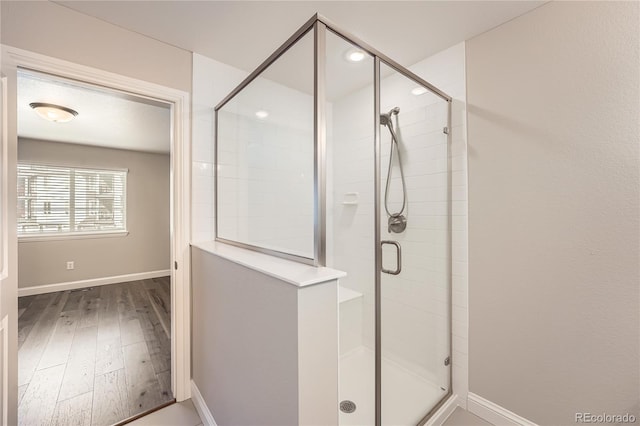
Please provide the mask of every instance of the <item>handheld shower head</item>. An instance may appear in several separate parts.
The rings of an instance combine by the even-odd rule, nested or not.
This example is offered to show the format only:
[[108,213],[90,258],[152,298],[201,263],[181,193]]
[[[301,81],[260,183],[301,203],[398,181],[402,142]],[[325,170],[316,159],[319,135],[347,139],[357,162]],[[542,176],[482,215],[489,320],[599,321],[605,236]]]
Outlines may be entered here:
[[380,125],[384,125],[385,126],[390,124],[391,123],[391,116],[399,114],[400,110],[399,106],[394,108],[392,109],[387,113],[384,113],[380,115]]
[[[385,191],[384,207],[388,216],[388,232],[400,233],[404,231],[406,227],[407,221],[406,215],[403,214],[407,205],[407,192],[401,157],[400,143],[395,131],[392,118],[394,115],[398,115],[400,111],[400,107],[394,107],[387,113],[380,114],[380,125],[387,127],[389,131],[391,138],[389,145],[390,146],[389,163],[387,171],[387,177]],[[400,173],[402,185],[402,206],[399,212],[391,212],[389,205],[389,195],[391,190],[390,185],[392,174],[394,153],[397,158],[397,162]]]

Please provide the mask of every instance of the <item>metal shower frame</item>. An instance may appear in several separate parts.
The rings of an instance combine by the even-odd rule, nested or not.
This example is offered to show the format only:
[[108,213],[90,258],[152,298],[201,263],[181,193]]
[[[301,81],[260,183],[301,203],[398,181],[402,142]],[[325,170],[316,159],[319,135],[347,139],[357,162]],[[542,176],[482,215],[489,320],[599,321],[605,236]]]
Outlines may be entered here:
[[[380,223],[380,180],[381,174],[380,151],[381,141],[380,118],[380,68],[382,63],[430,91],[448,103],[447,133],[448,169],[448,230],[447,247],[449,258],[447,275],[449,282],[449,304],[451,304],[452,245],[451,220],[451,126],[452,98],[447,94],[352,34],[342,29],[321,14],[315,14],[220,102],[215,107],[215,118],[214,153],[215,157],[214,178],[215,185],[214,212],[214,232],[216,241],[315,266],[326,266],[326,98],[325,94],[326,78],[326,32],[329,31],[373,56],[374,62],[374,144],[375,164],[374,181],[375,225],[374,234],[376,247],[375,256],[375,426],[381,426],[382,421],[381,308],[382,255]],[[218,111],[246,87],[290,48],[310,31],[314,33],[314,251],[313,258],[302,256],[222,238],[218,234]],[[448,392],[417,424],[424,425],[429,419],[447,400],[452,394],[452,367],[449,372],[449,383]],[[452,329],[452,313],[449,309],[449,334]],[[449,343],[449,353],[452,357],[451,337]]]

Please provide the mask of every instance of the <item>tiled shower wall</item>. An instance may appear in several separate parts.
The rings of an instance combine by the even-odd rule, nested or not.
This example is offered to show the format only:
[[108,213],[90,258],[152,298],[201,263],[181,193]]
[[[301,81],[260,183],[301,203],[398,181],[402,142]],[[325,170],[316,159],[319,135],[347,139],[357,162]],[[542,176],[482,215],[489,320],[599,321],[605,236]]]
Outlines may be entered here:
[[[312,123],[313,103],[308,95],[288,96],[294,91],[275,87],[271,98],[286,99],[289,106],[295,107],[304,117],[284,122],[278,122],[274,112],[265,121],[249,115],[234,114],[221,110],[218,119],[223,123],[233,122],[233,128],[220,125],[219,171],[220,189],[218,209],[219,236],[225,238],[305,256],[313,256],[313,127]],[[307,114],[301,113],[306,109]]]
[[192,219],[191,242],[210,241],[214,239],[214,209],[213,205],[214,195],[214,172],[213,168],[214,160],[213,142],[214,138],[214,107],[249,74],[246,72],[222,63],[194,53],[193,55],[192,110],[192,182],[191,186],[192,194]]
[[[224,138],[219,147],[218,173],[224,190],[219,197],[218,225],[220,237],[309,256],[313,253],[313,96],[259,77],[244,89],[241,103],[227,104],[220,112],[220,136]],[[193,194],[192,231],[193,241],[206,241],[214,238],[213,171],[214,107],[245,77],[246,73],[202,56],[194,55],[194,112],[192,160],[193,164],[192,188]],[[256,118],[250,104],[262,100],[270,114],[266,119]]]
[[[449,309],[447,265],[450,257],[447,247],[448,227],[447,136],[442,130],[447,124],[447,102],[428,93],[417,96],[410,93],[415,86],[403,76],[395,74],[382,80],[381,91],[382,110],[387,111],[398,105],[401,110],[395,130],[399,138],[407,195],[407,229],[401,233],[389,233],[386,211],[381,207],[381,239],[400,242],[402,249],[402,272],[398,275],[382,274],[382,347],[384,356],[406,367],[442,387],[448,387],[448,369],[443,363],[449,352],[448,313]],[[394,160],[389,195],[389,209],[391,213],[399,212],[402,206],[402,188],[399,168]],[[391,138],[387,128],[381,128],[382,186],[386,182]],[[386,244],[383,249],[383,267],[392,270],[396,262],[395,249]],[[384,205],[384,189],[380,200]]]

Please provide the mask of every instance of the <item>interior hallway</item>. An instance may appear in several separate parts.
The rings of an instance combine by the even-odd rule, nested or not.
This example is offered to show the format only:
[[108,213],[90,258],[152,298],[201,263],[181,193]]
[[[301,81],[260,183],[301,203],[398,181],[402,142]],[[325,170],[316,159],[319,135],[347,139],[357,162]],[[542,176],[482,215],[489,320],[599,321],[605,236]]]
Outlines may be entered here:
[[169,276],[71,291],[56,292],[19,298],[19,370],[18,374],[19,396],[18,418],[21,425],[51,424],[56,425],[109,425],[158,406],[173,399],[171,388],[170,311],[171,304]]

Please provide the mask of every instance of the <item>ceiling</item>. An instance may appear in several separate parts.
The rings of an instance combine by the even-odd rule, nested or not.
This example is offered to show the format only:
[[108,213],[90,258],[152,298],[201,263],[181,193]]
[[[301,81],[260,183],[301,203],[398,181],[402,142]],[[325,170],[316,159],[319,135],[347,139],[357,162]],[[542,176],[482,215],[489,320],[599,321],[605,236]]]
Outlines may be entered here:
[[402,65],[409,66],[431,55],[477,35],[518,16],[544,3],[544,1],[241,1],[61,1],[57,0],[58,4],[181,48],[198,53],[247,71],[253,70],[315,13],[319,13],[349,32],[362,39]]
[[[344,30],[363,40],[402,65],[409,66],[440,51],[477,35],[540,6],[544,1],[247,1],[77,1],[54,1],[63,6],[186,50],[192,51],[247,71],[253,70],[315,13],[321,14]],[[170,144],[170,111],[167,106],[120,94],[39,75],[23,74],[19,79],[18,135],[25,137],[143,151],[168,153]],[[330,99],[367,83],[370,73],[354,67],[349,70],[342,59],[346,44],[328,41],[328,49],[336,58],[328,57],[328,67],[337,69],[340,76],[328,90]],[[80,116],[68,123],[51,123],[37,116],[27,105],[32,102],[45,102],[63,105],[77,110]],[[302,74],[293,79],[290,70],[299,70],[308,62],[305,55],[290,55],[290,62],[280,61],[285,70],[279,73],[274,65],[271,78],[303,91],[310,91],[309,83]]]
[[[18,103],[18,136],[23,137],[69,143],[157,153],[170,153],[170,130],[171,120],[170,109],[168,105],[121,93],[36,73],[23,71],[19,73],[17,97]],[[78,111],[78,116],[70,122],[56,123],[43,119],[28,105],[33,102],[41,102],[64,106]]]

